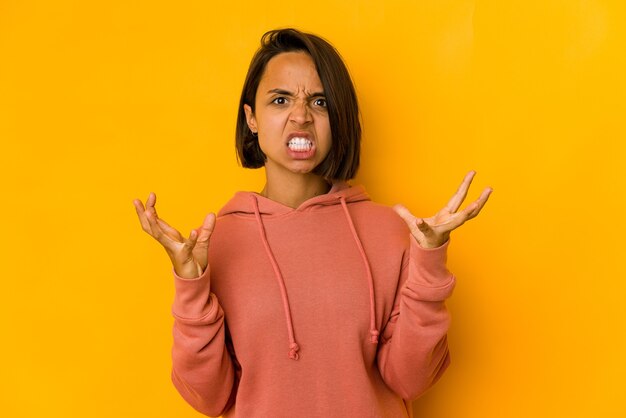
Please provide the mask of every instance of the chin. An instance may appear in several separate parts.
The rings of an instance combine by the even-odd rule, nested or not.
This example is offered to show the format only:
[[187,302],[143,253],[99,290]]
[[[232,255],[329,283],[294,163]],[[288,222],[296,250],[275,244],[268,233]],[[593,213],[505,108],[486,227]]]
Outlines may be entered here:
[[313,168],[306,168],[291,169],[290,171],[297,174],[313,174],[315,167],[311,167]]

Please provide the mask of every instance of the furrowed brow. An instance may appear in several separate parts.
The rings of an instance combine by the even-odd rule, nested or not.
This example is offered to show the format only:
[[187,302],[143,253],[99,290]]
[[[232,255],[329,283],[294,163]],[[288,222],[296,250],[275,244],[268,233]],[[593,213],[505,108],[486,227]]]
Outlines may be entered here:
[[284,95],[293,96],[293,93],[289,91],[281,89],[275,88],[277,89],[272,89],[268,91],[268,94],[277,94]]
[[[293,97],[295,95],[291,92],[283,89],[275,88],[277,89],[272,89],[268,91],[268,94],[277,94],[291,96]],[[324,97],[326,93],[322,92],[315,92],[310,94],[306,97],[312,98],[310,97]]]

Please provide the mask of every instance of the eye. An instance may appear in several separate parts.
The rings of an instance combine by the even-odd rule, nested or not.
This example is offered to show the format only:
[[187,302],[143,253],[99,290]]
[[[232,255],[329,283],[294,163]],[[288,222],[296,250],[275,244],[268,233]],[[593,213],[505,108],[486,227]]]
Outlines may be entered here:
[[327,103],[326,99],[322,98],[318,98],[314,100],[314,105],[326,108],[327,107]]
[[281,105],[286,103],[286,98],[284,97],[278,97],[274,99],[273,98],[272,103],[273,103]]

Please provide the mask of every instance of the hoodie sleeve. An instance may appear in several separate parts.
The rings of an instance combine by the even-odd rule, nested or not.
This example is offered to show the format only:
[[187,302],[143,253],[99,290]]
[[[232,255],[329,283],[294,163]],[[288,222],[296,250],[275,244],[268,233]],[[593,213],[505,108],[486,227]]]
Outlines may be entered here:
[[455,278],[446,268],[446,253],[449,241],[437,248],[424,250],[411,235],[408,263],[403,267],[392,313],[382,333],[381,345],[378,354],[378,366],[382,376],[387,385],[404,399],[411,400],[420,396],[439,379],[449,364],[449,355],[447,341],[447,332],[449,327],[450,317],[444,302],[451,294],[455,284]]
[[172,359],[172,381],[177,390],[188,403],[198,411],[209,416],[219,416],[231,406],[236,390],[235,367],[227,346],[223,311],[215,295],[210,292],[210,272],[208,266],[204,273],[196,279],[183,279],[174,272],[175,294],[172,311],[174,317]]

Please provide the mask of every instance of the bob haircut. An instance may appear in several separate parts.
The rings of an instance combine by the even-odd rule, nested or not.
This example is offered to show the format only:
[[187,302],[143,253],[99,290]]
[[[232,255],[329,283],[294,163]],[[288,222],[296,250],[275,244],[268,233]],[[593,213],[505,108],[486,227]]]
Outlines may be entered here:
[[261,45],[252,59],[244,84],[239,105],[236,132],[236,146],[238,159],[244,168],[258,168],[265,165],[266,157],[260,148],[257,140],[248,127],[243,106],[249,104],[254,114],[257,89],[267,64],[273,57],[281,53],[302,51],[309,54],[314,62],[323,87],[326,99],[332,138],[330,151],[326,158],[314,169],[314,173],[328,180],[349,180],[355,176],[360,162],[361,127],[356,93],[348,71],[339,54],[333,46],[323,39],[315,35],[301,32],[294,28],[267,31],[261,38]]

